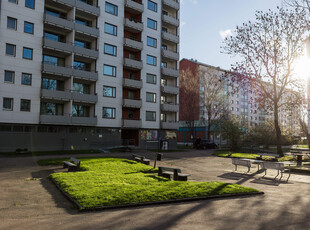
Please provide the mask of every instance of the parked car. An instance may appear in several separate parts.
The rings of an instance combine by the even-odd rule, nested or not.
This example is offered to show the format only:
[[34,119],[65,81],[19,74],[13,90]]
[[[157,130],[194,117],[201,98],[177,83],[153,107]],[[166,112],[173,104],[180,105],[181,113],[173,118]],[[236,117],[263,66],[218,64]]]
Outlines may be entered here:
[[200,140],[200,142],[198,146],[197,144],[197,149],[214,149],[218,147],[217,144],[210,140]]

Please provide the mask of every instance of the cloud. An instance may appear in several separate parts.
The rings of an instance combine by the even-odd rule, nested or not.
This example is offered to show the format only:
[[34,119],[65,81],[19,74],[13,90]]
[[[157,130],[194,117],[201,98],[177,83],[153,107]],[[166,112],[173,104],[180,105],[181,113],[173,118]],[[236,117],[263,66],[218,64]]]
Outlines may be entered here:
[[223,40],[228,36],[232,36],[232,31],[229,29],[225,30],[220,30],[219,33],[220,35]]

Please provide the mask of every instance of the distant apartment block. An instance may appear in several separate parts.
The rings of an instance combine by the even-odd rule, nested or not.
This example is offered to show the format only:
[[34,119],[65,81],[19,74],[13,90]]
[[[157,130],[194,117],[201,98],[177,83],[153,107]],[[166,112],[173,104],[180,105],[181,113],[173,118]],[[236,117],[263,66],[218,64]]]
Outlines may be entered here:
[[33,0],[5,0],[0,2],[1,29],[0,38],[0,141],[0,151],[14,151],[18,148],[26,148],[33,151],[46,150],[101,148],[110,146],[129,145],[151,148],[157,148],[162,140],[168,140],[170,149],[176,147],[176,131],[178,127],[179,97],[179,16],[180,4],[178,0],[113,0],[108,1],[90,0],[47,0],[43,1]]

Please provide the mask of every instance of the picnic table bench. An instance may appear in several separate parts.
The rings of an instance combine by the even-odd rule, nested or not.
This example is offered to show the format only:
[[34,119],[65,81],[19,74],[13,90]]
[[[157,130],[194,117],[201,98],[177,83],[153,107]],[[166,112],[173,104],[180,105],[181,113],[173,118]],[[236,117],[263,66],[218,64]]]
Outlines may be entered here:
[[74,172],[80,170],[80,160],[77,159],[73,157],[71,157],[69,161],[64,161],[63,164],[63,168],[68,168],[68,172]]
[[158,176],[161,176],[166,178],[171,179],[171,176],[173,176],[173,180],[178,181],[187,181],[188,176],[190,176],[190,174],[185,174],[181,173],[181,169],[176,168],[164,167],[158,167]]
[[[276,162],[262,162],[261,164],[262,168],[265,172],[264,176],[262,177],[266,176],[267,170],[267,169],[271,169],[279,171],[278,172],[275,178],[276,179],[281,172],[281,177],[279,179],[280,181],[282,177],[284,172],[287,171],[289,172],[289,177],[288,175],[287,181],[289,180],[290,176],[290,166],[289,168],[285,168],[284,165],[284,163]],[[289,163],[288,165],[290,165]]]
[[132,154],[133,160],[134,160],[141,163],[148,165],[150,165],[150,159],[148,159],[143,156],[138,155],[136,154]]
[[310,159],[310,150],[302,149],[291,149],[290,151],[291,155],[295,156],[297,159],[297,166],[302,166],[303,157],[306,156]]

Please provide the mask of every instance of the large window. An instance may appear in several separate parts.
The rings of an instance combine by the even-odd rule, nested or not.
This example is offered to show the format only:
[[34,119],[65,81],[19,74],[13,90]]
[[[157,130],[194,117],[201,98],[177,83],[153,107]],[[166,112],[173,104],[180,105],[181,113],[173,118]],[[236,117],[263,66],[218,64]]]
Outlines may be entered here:
[[81,105],[77,104],[73,104],[72,107],[72,116],[79,117],[90,117],[90,106]]
[[65,65],[65,60],[66,59],[53,56],[45,55],[44,54],[43,59],[44,64],[54,65],[56,66],[60,66],[64,67]]
[[157,30],[157,21],[153,20],[149,18],[147,20],[147,27],[152,29]]
[[106,97],[114,97],[115,99],[116,95],[116,88],[114,87],[107,86],[103,86],[103,96]]
[[64,108],[63,104],[59,104],[48,102],[41,102],[41,107],[40,111],[42,115],[61,115],[65,114],[63,113],[64,109],[62,108]]
[[117,47],[113,45],[107,44],[105,42],[104,47],[104,53],[109,55],[116,56],[117,56]]
[[11,17],[7,17],[7,28],[10,29],[17,30],[17,19]]
[[157,48],[157,39],[151,37],[147,37],[147,45],[151,47]]
[[24,25],[24,32],[26,33],[33,34],[34,32],[34,24],[29,22],[26,22],[25,20]]
[[65,42],[65,36],[56,34],[55,33],[45,32],[44,33],[44,38],[50,40],[61,42]]
[[104,75],[116,77],[116,68],[115,66],[105,65],[104,66]]
[[62,81],[54,79],[47,78],[43,78],[42,81],[42,88],[44,89],[51,90],[55,90],[64,91],[64,81]]
[[9,71],[5,70],[4,73],[5,71],[4,78],[4,82],[9,83],[14,83],[15,76],[15,72],[11,71]]
[[19,2],[16,0],[9,0],[7,1],[13,3],[17,4]]
[[25,59],[32,60],[33,58],[33,49],[31,48],[23,47],[23,58]]
[[146,82],[152,84],[156,84],[156,75],[147,73],[146,76]]
[[26,73],[22,73],[21,82],[22,85],[31,85],[32,83],[32,74]]
[[74,69],[85,71],[90,71],[90,64],[88,63],[78,61],[74,61],[73,66]]
[[148,0],[148,9],[153,10],[151,11],[157,12],[157,3],[156,3],[152,1]]
[[146,95],[146,100],[147,102],[151,102],[155,103],[156,101],[156,94],[154,93],[147,92]]
[[88,84],[86,84],[75,82],[73,84],[73,92],[83,94],[90,94],[90,85]]
[[117,26],[107,23],[105,23],[105,29],[104,27],[105,33],[110,34],[116,36],[117,36]]
[[118,8],[117,6],[112,4],[108,2],[106,2],[105,7],[105,12],[109,13],[113,15],[116,15],[117,17],[118,13]]
[[147,55],[147,64],[155,66],[157,65],[157,58],[153,56],[149,55]]
[[146,121],[156,121],[156,112],[150,111],[146,111]]
[[102,116],[103,118],[114,119],[115,119],[116,115],[116,110],[115,108],[103,107],[103,111]]
[[12,112],[13,108],[13,98],[3,98],[3,110],[11,110]]
[[25,99],[21,99],[20,102],[20,111],[30,112],[31,102],[30,100]]
[[6,55],[13,56],[15,57],[16,53],[16,45],[6,43]]
[[25,0],[25,7],[33,9],[35,8],[35,0]]

